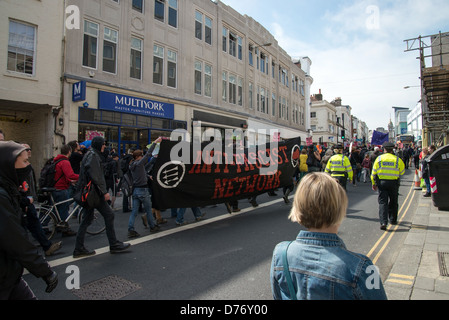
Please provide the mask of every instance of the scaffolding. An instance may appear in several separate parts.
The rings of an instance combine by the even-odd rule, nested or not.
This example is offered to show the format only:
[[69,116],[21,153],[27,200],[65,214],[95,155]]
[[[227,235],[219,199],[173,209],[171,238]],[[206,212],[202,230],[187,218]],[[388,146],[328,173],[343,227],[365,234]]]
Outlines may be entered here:
[[404,52],[419,51],[420,68],[421,92],[422,90],[421,99],[423,122],[423,145],[427,145],[434,144],[438,146],[448,143],[449,121],[449,32],[443,33],[426,36],[420,36],[416,38],[405,40],[407,48]]

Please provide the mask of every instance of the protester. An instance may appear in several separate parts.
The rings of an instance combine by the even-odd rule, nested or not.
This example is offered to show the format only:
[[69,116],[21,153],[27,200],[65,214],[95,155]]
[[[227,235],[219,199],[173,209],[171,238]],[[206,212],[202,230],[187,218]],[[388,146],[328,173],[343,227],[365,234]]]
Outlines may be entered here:
[[144,219],[144,224],[149,225],[151,231],[157,231],[161,228],[154,221],[151,208],[151,199],[148,186],[148,176],[145,170],[145,165],[150,157],[157,143],[163,140],[159,137],[149,148],[148,152],[144,156],[142,150],[135,150],[133,153],[133,160],[130,165],[129,168],[132,174],[133,180],[133,192],[132,196],[133,200],[133,205],[128,224],[128,238],[137,237],[141,235],[134,229],[135,218],[137,215],[140,204],[143,204],[146,214],[146,220]]
[[367,181],[367,176],[369,180],[370,174],[371,162],[370,157],[368,153],[367,154],[366,152],[365,157],[362,162],[362,174],[363,182],[366,183]]
[[88,227],[92,222],[94,218],[94,209],[98,210],[104,218],[107,236],[111,253],[118,253],[127,250],[131,244],[119,241],[116,237],[114,226],[114,213],[107,202],[110,198],[110,194],[106,190],[106,184],[103,171],[101,165],[101,153],[104,152],[105,144],[104,138],[98,136],[93,138],[91,144],[91,148],[85,155],[81,164],[80,173],[80,177],[76,186],[78,192],[84,188],[90,180],[98,192],[99,204],[94,207],[83,208],[82,214],[83,219],[79,226],[73,257],[76,258],[93,255],[96,251],[87,249],[84,244],[85,235]]
[[110,157],[108,156],[104,163],[103,170],[104,168],[104,173],[106,184],[106,188],[107,192],[112,191],[110,192],[111,196],[111,200],[109,202],[110,205],[113,209],[115,202],[117,193],[116,190],[117,183],[116,182],[118,175],[118,160],[119,158],[117,153],[113,153]]
[[[39,242],[46,256],[51,256],[62,247],[62,242],[60,241],[54,243],[47,238],[44,232],[37,213],[34,203],[37,199],[36,181],[34,169],[30,165],[23,169],[20,169],[21,173],[18,177],[20,186],[19,190],[22,197],[23,210],[26,215],[26,224],[27,228],[35,239]],[[31,147],[27,144],[23,144],[21,145],[26,148],[29,160],[31,157]]]
[[300,170],[299,181],[308,173],[308,169],[307,160],[308,158],[307,151],[304,147],[301,151],[300,157],[299,172]]
[[[56,190],[52,192],[53,199],[56,203],[68,200],[73,197],[70,190],[71,185],[76,183],[79,177],[79,175],[74,172],[71,165],[69,161],[72,152],[72,148],[68,145],[63,145],[61,148],[61,154],[55,157],[54,162],[56,163],[55,170],[55,176],[54,174],[55,183],[54,187]],[[77,233],[70,228],[68,222],[65,222],[69,214],[70,202],[66,202],[56,206],[62,221],[64,221],[62,229],[62,234],[66,236],[73,236]]]
[[23,146],[17,143],[11,141],[7,142],[1,141],[0,144],[0,300],[36,300],[35,295],[22,276],[25,268],[33,275],[44,280],[47,285],[46,292],[49,293],[57,286],[58,280],[57,274],[52,270],[50,266],[42,256],[38,254],[37,248],[30,242],[22,223],[22,212],[19,202],[20,201],[18,173],[29,165],[28,154]]
[[308,157],[306,162],[308,167],[308,172],[319,172],[321,167],[320,166],[321,157],[319,152],[313,148],[316,148],[312,145],[311,145],[309,146],[308,147]]
[[[275,300],[355,300],[362,299],[387,300],[386,294],[379,275],[377,274],[376,285],[368,286],[370,280],[377,271],[370,259],[364,255],[348,251],[343,241],[338,235],[338,230],[346,214],[348,199],[344,190],[332,177],[324,173],[312,173],[305,176],[297,189],[289,219],[300,224],[305,227],[307,231],[301,230],[295,241],[279,243],[274,249],[270,274],[272,293]],[[288,267],[284,262],[284,253],[288,263]],[[290,286],[288,279],[292,279]]]
[[74,172],[74,173],[79,174],[80,170],[80,165],[84,155],[82,151],[81,150],[80,144],[75,140],[74,140],[67,143],[71,148],[72,150],[71,154],[69,158],[69,161]]

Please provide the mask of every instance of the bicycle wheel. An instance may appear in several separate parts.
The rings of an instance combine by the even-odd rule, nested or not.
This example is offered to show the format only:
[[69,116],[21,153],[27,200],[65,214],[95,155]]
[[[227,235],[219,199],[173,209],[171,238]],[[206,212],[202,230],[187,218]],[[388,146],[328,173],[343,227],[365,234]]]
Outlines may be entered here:
[[[87,229],[87,233],[92,235],[96,235],[101,233],[106,229],[103,217],[101,215],[98,211],[94,210],[94,217],[91,224],[89,225]],[[83,215],[84,214],[79,214],[79,223],[81,223]]]
[[56,232],[57,223],[57,219],[51,210],[51,208],[39,207],[38,210],[39,221],[40,221],[42,228],[48,240],[49,240],[53,237]]

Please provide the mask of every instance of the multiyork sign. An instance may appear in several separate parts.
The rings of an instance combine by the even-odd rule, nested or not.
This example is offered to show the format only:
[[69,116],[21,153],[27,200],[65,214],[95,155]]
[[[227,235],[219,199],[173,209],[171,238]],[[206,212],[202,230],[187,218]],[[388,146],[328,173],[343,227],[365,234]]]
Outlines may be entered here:
[[99,109],[112,111],[129,113],[147,116],[160,117],[158,118],[174,119],[174,104],[171,104],[129,96],[109,92],[99,91],[98,94],[98,105]]

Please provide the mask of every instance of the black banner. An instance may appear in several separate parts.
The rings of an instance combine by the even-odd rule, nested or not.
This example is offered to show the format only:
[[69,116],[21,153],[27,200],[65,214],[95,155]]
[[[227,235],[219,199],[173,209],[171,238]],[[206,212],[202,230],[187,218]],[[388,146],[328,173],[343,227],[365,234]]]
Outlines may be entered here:
[[241,148],[235,147],[239,143],[226,146],[217,142],[198,144],[187,142],[162,141],[157,160],[153,169],[153,192],[157,199],[160,209],[166,209],[174,207],[185,208],[223,203],[251,197],[278,188],[291,184],[295,169],[299,162],[300,148],[300,137],[281,142],[272,142],[264,145]]

